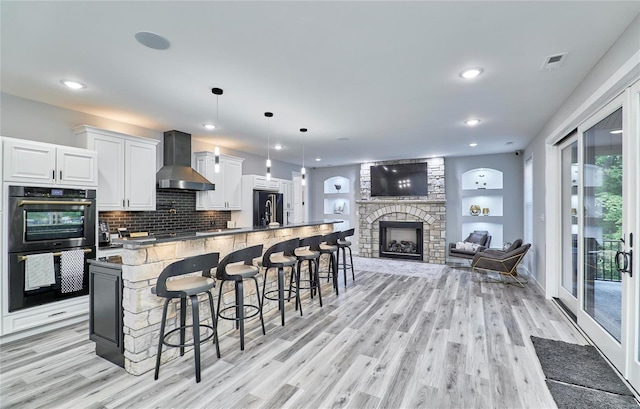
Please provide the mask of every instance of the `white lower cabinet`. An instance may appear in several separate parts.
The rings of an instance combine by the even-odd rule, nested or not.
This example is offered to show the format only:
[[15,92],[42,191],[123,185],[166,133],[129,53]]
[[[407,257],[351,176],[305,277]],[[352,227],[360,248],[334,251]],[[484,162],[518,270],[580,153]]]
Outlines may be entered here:
[[125,210],[130,211],[143,211],[156,210],[156,152],[158,140],[127,135],[84,125],[74,128],[76,135],[80,136],[85,146],[98,152],[98,210],[103,211]]
[[194,155],[195,169],[208,180],[215,185],[215,190],[211,191],[197,192],[196,199],[196,210],[241,210],[242,206],[242,164],[245,159],[226,155],[220,155],[220,173],[215,173],[215,156],[213,152],[196,152]]
[[96,186],[98,181],[97,156],[96,151],[45,143],[9,138],[3,138],[3,173],[4,181],[13,182],[39,183],[45,185],[59,184],[69,185]]
[[[52,329],[57,326],[67,325],[72,318],[81,318],[88,314],[88,296],[80,296],[72,299],[30,308],[10,313],[4,313],[2,323],[2,335],[6,336],[24,331],[26,336],[31,329],[33,333]],[[16,337],[20,337],[19,333]]]

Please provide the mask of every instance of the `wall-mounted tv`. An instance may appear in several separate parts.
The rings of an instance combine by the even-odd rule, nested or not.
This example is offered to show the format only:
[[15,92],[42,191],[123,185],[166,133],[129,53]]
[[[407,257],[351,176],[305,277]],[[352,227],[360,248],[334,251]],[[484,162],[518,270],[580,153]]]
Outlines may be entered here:
[[378,165],[370,167],[371,175],[371,196],[427,196],[427,163],[413,163],[409,164],[387,165]]

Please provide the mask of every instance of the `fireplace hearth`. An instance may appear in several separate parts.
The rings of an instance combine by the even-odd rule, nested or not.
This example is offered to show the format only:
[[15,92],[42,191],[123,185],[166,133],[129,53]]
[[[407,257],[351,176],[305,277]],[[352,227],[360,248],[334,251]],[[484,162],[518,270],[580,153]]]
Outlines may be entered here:
[[418,260],[423,260],[423,223],[419,222],[380,221],[379,226],[380,242],[379,257],[396,258]]

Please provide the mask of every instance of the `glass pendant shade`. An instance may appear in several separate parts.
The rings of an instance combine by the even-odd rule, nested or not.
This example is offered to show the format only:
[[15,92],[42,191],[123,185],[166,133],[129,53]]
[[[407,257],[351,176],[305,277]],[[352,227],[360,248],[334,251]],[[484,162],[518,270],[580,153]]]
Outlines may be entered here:
[[270,149],[270,118],[274,117],[273,116],[273,113],[269,112],[265,112],[264,114],[267,119],[268,125],[268,137],[267,150],[266,171],[266,178],[267,180],[271,180],[271,170]]
[[305,128],[301,128],[300,131],[302,135],[302,157],[301,178],[301,185],[304,186],[306,185],[306,178],[305,157],[305,151],[304,136],[307,131],[307,129]]
[[266,179],[269,180],[271,179],[271,160],[269,159],[267,159],[266,164]]
[[[216,121],[215,126],[216,124],[215,131],[217,137],[217,131],[219,123],[218,120],[218,108],[219,106],[218,97],[223,94],[223,90],[219,88],[213,88],[212,91],[213,94],[216,95]],[[216,145],[214,149],[214,173],[220,173],[220,148]]]
[[216,146],[214,150],[214,171],[215,173],[219,173],[220,171],[220,151],[218,146]]

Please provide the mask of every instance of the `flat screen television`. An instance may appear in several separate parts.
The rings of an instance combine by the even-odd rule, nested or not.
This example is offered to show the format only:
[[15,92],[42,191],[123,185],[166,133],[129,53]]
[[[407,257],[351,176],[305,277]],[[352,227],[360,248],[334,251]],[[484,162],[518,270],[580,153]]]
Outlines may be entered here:
[[410,164],[386,165],[378,165],[370,167],[371,175],[371,196],[427,196],[427,163],[412,163]]

